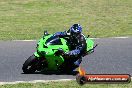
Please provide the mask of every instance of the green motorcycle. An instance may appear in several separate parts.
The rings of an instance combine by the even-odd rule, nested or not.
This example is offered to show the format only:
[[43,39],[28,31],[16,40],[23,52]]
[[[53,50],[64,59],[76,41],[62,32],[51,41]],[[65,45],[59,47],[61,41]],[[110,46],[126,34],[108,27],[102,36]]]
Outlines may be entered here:
[[[48,34],[46,30],[44,33],[44,36],[40,39],[38,43],[37,42],[36,52],[34,52],[34,54],[27,59],[23,65],[22,69],[24,73],[34,73],[36,71],[43,71],[41,70],[50,71],[57,71],[66,70],[68,71],[68,69],[66,69],[66,66],[63,66],[65,59],[60,55],[56,55],[56,51],[57,53],[58,49],[62,49],[64,52],[68,52],[69,50],[69,42],[68,44],[67,39],[63,38],[59,38],[58,36],[54,36],[53,34]],[[94,46],[94,44],[93,40],[92,40],[88,37],[86,37],[87,47],[87,52],[85,52],[83,56],[87,55],[95,51],[94,50],[94,49],[97,45]],[[70,69],[69,69],[70,72],[72,70]],[[72,62],[71,64],[73,64]],[[76,69],[75,67],[74,69]]]

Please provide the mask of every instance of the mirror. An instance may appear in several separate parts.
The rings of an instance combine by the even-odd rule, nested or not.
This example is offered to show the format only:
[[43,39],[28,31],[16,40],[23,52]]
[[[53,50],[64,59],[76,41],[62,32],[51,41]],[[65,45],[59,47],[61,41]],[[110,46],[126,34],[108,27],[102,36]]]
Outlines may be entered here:
[[91,37],[89,36],[91,35],[87,35],[87,38]]
[[44,35],[48,35],[48,33],[46,29],[44,32]]

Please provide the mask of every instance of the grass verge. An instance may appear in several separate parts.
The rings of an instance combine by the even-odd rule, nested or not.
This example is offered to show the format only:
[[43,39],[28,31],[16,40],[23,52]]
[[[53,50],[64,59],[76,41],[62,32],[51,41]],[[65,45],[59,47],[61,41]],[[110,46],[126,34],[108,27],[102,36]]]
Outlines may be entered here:
[[92,38],[93,37],[103,37],[124,36],[131,36],[132,34],[132,4],[131,6],[132,0],[1,0],[0,3],[0,40],[4,40],[31,39],[38,39],[42,36],[43,32],[43,30],[47,30],[51,33],[57,32],[58,31],[62,31],[65,29],[69,29],[70,26],[75,23],[80,23],[83,27],[83,32],[85,35],[90,34]]
[[79,85],[79,83],[78,85],[76,81],[67,81],[63,82],[53,82],[39,83],[24,83],[14,84],[0,85],[0,88],[132,88],[132,82],[128,84],[85,84],[82,86]]

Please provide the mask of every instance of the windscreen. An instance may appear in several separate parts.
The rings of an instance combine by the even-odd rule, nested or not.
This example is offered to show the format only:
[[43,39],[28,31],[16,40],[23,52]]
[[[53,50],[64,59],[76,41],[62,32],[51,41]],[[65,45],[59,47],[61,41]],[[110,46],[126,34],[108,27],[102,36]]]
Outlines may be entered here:
[[57,36],[53,36],[55,35],[51,36],[51,37],[47,39],[46,44],[47,45],[62,45],[62,43],[59,37]]

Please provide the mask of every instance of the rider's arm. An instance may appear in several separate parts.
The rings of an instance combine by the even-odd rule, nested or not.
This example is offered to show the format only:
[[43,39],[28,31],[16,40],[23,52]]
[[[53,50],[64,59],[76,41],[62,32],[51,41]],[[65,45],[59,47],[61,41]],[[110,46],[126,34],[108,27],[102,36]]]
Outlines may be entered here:
[[62,32],[56,32],[54,35],[54,36],[65,37],[69,36],[70,34],[66,31]]

